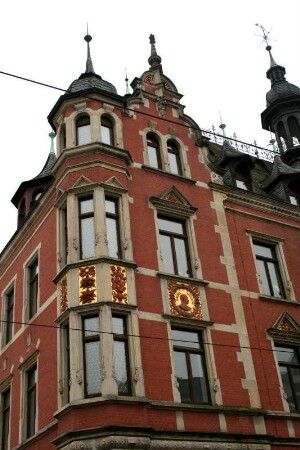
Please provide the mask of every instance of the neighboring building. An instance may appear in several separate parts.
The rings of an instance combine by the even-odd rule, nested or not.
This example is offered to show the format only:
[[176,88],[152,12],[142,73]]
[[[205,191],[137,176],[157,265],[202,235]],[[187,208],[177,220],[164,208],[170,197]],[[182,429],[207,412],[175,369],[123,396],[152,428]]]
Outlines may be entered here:
[[86,36],[88,51],[86,70],[57,101],[49,115],[49,121],[57,137],[57,157],[52,142],[50,154],[44,168],[36,178],[22,183],[12,200],[18,211],[18,229],[0,255],[1,329],[0,385],[1,403],[1,449],[70,449],[237,450],[280,450],[300,448],[300,147],[300,89],[284,80],[285,69],[273,60],[270,46],[271,66],[267,73],[272,85],[267,97],[267,108],[262,114],[262,126],[276,133],[279,149],[278,153],[202,131],[185,112],[176,86],[165,74],[151,34],[150,68],[131,83],[133,92],[120,96],[113,85],[94,73],[89,46],[91,36]]

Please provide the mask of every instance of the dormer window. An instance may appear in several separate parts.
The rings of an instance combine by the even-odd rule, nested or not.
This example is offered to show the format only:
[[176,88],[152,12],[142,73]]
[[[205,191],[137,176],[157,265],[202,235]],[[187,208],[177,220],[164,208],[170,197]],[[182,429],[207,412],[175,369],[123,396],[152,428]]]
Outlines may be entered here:
[[245,181],[238,179],[236,179],[236,185],[239,189],[248,190],[247,183]]
[[149,165],[154,168],[161,169],[162,167],[161,163],[160,148],[158,140],[153,134],[148,134],[147,137],[147,148]]
[[252,190],[251,185],[250,171],[246,163],[241,163],[237,165],[236,165],[233,171],[233,174],[237,188],[245,190],[250,191]]
[[287,185],[286,190],[287,198],[290,203],[291,204],[295,206],[300,206],[300,189],[298,185],[299,182],[297,178],[295,179],[290,181]]
[[102,142],[105,144],[113,146],[114,144],[113,127],[113,123],[110,117],[104,114],[101,118],[101,132]]
[[84,115],[84,116],[79,117],[76,122],[76,129],[77,139],[76,141],[77,145],[81,145],[88,144],[91,142],[91,134],[90,119],[88,115]]

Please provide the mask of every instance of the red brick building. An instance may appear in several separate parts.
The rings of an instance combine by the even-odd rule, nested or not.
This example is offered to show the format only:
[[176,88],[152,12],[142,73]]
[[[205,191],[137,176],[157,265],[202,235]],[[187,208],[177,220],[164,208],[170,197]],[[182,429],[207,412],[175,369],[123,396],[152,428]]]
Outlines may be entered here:
[[18,210],[18,229],[0,255],[1,329],[0,377],[1,411],[1,449],[138,449],[284,450],[300,448],[300,275],[300,89],[285,80],[285,69],[274,61],[269,46],[271,64],[266,76],[272,81],[261,123],[276,134],[278,151],[274,152],[201,130],[194,120],[186,115],[176,85],[164,74],[152,35],[148,70],[132,82],[132,93],[119,95],[114,86],[94,72],[89,47],[90,37],[86,36],[88,51],[86,70],[57,101],[49,115],[49,121],[57,137],[57,156],[52,145],[45,167],[36,178],[22,183],[12,200]]

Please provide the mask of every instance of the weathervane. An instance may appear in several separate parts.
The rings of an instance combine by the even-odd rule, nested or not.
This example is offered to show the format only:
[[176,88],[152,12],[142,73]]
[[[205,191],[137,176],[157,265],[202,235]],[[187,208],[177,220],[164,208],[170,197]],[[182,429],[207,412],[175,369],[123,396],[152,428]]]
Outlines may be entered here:
[[261,29],[262,33],[262,35],[257,35],[262,38],[262,41],[266,43],[267,46],[270,46],[269,39],[269,35],[271,31],[272,30],[268,31],[263,27],[263,25],[256,23],[255,25]]

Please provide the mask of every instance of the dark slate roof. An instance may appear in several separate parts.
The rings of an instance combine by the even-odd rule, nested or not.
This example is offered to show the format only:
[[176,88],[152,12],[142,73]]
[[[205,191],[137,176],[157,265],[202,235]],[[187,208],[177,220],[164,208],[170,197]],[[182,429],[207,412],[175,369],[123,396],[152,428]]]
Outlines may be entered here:
[[99,89],[102,91],[106,91],[117,95],[117,91],[114,85],[107,81],[103,80],[101,76],[92,72],[82,73],[78,79],[74,80],[68,89],[68,93],[79,93],[83,91],[94,89]]
[[54,152],[50,152],[45,164],[42,170],[34,179],[46,177],[47,176],[52,175],[52,169],[56,161],[56,156]]
[[273,164],[271,173],[260,183],[260,187],[264,189],[266,189],[270,187],[274,181],[278,180],[279,178],[283,176],[298,175],[300,174],[300,169],[291,168],[291,167],[284,163],[281,159],[279,155],[276,155],[274,159],[274,163]]
[[219,166],[222,167],[226,164],[229,159],[233,159],[238,158],[247,159],[251,160],[250,156],[247,154],[241,152],[232,146],[229,141],[225,138],[223,143],[222,148],[219,159],[216,162],[217,165],[221,165]]
[[300,88],[292,84],[285,80],[284,80],[274,83],[274,84],[270,90],[266,95],[267,105],[269,105],[275,101],[282,98],[290,97],[296,95],[300,95]]

